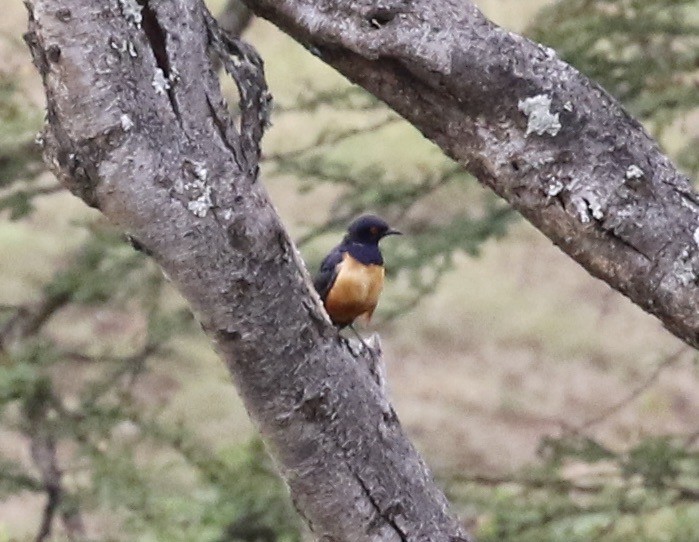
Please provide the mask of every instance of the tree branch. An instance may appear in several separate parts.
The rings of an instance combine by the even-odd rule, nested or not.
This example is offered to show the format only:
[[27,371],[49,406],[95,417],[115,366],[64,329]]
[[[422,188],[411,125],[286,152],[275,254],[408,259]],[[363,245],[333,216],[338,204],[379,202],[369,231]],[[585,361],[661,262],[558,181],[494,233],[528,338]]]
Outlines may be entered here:
[[[29,0],[30,29],[26,37],[47,93],[48,122],[44,136],[46,157],[63,184],[123,228],[158,262],[189,303],[228,366],[249,411],[276,458],[297,505],[321,541],[421,540],[458,542],[467,539],[457,521],[448,514],[446,500],[434,484],[428,470],[407,439],[393,411],[368,368],[371,354],[353,352],[327,319],[298,254],[273,209],[263,186],[258,182],[259,140],[267,121],[269,97],[264,84],[261,61],[250,47],[222,35],[200,0],[121,0],[107,3],[88,0]],[[219,56],[238,84],[240,99],[240,126],[235,126],[227,113],[216,78],[206,57],[210,49]]]
[[64,526],[70,540],[82,540],[85,536],[85,530],[81,513],[78,508],[65,506],[66,491],[63,486],[62,475],[57,458],[56,439],[48,424],[46,409],[47,405],[42,403],[30,417],[31,426],[29,430],[31,455],[34,463],[40,474],[42,487],[48,497],[43,512],[40,526],[34,542],[44,542],[51,535],[55,514],[60,511]]
[[41,524],[34,542],[43,542],[50,535],[54,517],[61,499],[61,474],[57,466],[55,443],[53,437],[45,433],[32,435],[31,446],[32,459],[40,472],[44,488],[47,494],[47,501],[43,511]]
[[585,421],[581,424],[573,427],[569,426],[564,426],[565,431],[572,434],[581,434],[592,427],[604,422],[633,402],[657,382],[663,370],[679,361],[681,358],[689,349],[685,346],[660,362],[656,366],[647,377],[627,394],[611,406],[609,406],[600,413],[593,416]]
[[47,293],[37,302],[20,306],[12,307],[16,312],[0,328],[0,353],[7,350],[16,342],[34,334],[59,310],[68,303],[70,297],[67,293],[61,292],[55,295]]
[[696,348],[699,344],[699,197],[685,176],[678,172],[640,125],[605,91],[558,58],[554,51],[493,25],[468,0],[377,1],[247,0],[249,7],[316,52],[326,62],[388,104],[510,204],[593,275],[601,279],[659,318],[673,334]]

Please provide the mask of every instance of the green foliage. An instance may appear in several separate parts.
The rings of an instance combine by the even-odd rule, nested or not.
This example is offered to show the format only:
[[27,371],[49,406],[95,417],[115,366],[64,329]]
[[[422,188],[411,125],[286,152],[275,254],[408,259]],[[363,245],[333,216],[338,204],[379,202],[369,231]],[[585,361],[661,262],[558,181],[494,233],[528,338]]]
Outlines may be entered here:
[[133,298],[137,292],[158,286],[159,280],[150,284],[145,280],[148,274],[153,278],[153,267],[145,265],[145,256],[135,250],[126,243],[124,237],[112,228],[96,224],[87,226],[91,234],[75,256],[72,265],[66,269],[58,272],[45,289],[47,296],[54,298],[67,298],[77,303],[84,304],[104,303],[111,300],[124,300]]
[[38,110],[24,105],[21,92],[9,75],[0,73],[0,142],[0,213],[6,209],[10,211],[10,218],[14,220],[24,217],[33,210],[31,203],[33,192],[25,187],[8,192],[8,188],[28,179],[32,180],[42,169],[39,148],[33,140],[41,124],[41,115]]
[[693,470],[699,469],[699,454],[689,451],[685,443],[669,437],[650,437],[643,440],[635,447],[629,451],[626,457],[621,463],[622,471],[625,477],[639,476],[646,487],[660,489],[667,487],[675,483],[684,470],[689,467]]
[[57,360],[57,355],[52,345],[45,340],[37,339],[30,339],[20,345],[9,363],[0,365],[0,405],[16,400],[22,400],[27,411],[35,411],[33,405],[39,402],[44,402],[50,395],[51,383],[45,372],[46,367]]
[[544,437],[540,445],[539,452],[551,465],[558,466],[562,465],[566,460],[573,457],[587,463],[592,463],[611,458],[614,454],[596,441],[589,437],[569,436],[558,438]]
[[471,479],[457,475],[446,482],[452,498],[457,502],[467,502],[487,510],[479,525],[478,538],[481,542],[488,541],[595,541],[606,542],[639,541],[644,542],[672,540],[684,542],[693,542],[699,535],[699,472],[699,455],[688,448],[687,443],[677,438],[646,438],[629,451],[613,452],[589,437],[572,435],[547,439],[542,444],[542,461],[537,466],[506,477]]
[[207,520],[217,525],[226,525],[224,532],[218,541],[223,542],[243,541],[256,539],[283,542],[301,542],[301,529],[300,520],[289,500],[288,494],[260,440],[255,438],[246,446],[228,449],[221,454],[222,472],[216,472],[213,481],[217,482],[216,504],[207,508]]
[[10,220],[16,220],[25,217],[32,211],[31,196],[25,191],[20,190],[0,199],[0,212],[6,209],[10,210]]

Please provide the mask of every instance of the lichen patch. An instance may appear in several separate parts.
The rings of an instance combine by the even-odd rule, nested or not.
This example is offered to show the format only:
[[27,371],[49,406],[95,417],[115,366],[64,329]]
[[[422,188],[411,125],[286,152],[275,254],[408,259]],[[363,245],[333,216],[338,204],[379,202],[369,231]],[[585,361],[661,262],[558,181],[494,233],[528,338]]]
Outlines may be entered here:
[[142,6],[140,6],[136,0],[118,0],[119,5],[121,9],[122,13],[127,21],[134,24],[140,30],[143,19],[142,13]]
[[170,88],[171,84],[169,79],[165,77],[164,72],[160,68],[156,68],[154,76],[152,81],[152,85],[156,92],[156,93],[160,94],[165,95]]
[[627,180],[638,179],[643,178],[644,172],[640,167],[635,164],[631,164],[626,170],[625,177]]
[[548,134],[556,137],[562,126],[560,122],[558,113],[552,113],[550,110],[552,100],[549,96],[542,94],[527,98],[518,102],[518,108],[528,119],[527,129],[525,137],[533,133],[540,135]]

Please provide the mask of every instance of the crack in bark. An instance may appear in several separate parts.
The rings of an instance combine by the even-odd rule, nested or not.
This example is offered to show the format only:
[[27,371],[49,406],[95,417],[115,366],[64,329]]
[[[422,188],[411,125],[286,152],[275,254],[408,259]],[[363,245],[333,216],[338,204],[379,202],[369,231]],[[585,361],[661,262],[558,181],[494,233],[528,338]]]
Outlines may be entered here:
[[[227,132],[228,128],[235,131],[235,126],[230,125],[219,116],[219,112],[212,102],[210,97],[207,92],[206,97],[206,101],[213,124],[219,136],[222,144],[230,151],[237,166],[242,170],[243,166],[240,159],[241,149],[233,142],[229,138]],[[238,135],[236,131],[235,135]]]
[[602,230],[612,239],[616,242],[621,244],[630,250],[636,253],[644,259],[649,264],[653,262],[653,258],[649,255],[645,253],[642,249],[634,245],[633,242],[620,235],[612,229],[602,227]]
[[376,515],[388,524],[396,533],[402,542],[408,542],[408,536],[406,532],[398,526],[395,520],[392,516],[392,507],[384,511],[374,496],[373,493],[369,487],[358,472],[349,467],[353,475],[360,486],[363,492],[374,509]]
[[169,100],[174,114],[180,124],[182,119],[174,87],[176,83],[176,77],[170,63],[167,51],[167,34],[165,29],[160,24],[154,10],[150,7],[149,0],[136,0],[142,7],[142,28],[153,52],[157,67],[162,71],[166,84],[164,89]]

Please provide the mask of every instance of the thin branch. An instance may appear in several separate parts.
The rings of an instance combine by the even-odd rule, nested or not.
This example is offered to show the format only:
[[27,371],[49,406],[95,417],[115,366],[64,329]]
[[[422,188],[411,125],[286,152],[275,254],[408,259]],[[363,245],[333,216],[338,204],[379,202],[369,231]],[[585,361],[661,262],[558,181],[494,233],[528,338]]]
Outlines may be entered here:
[[377,121],[367,126],[349,128],[332,133],[328,135],[324,134],[320,134],[313,142],[307,145],[293,150],[263,155],[260,159],[264,162],[272,162],[297,158],[310,152],[316,151],[323,147],[328,146],[335,145],[353,137],[363,135],[377,131],[396,122],[400,122],[400,118],[395,116],[391,116]]
[[52,184],[50,185],[37,187],[29,189],[23,189],[15,193],[21,192],[24,193],[27,197],[31,198],[36,196],[51,195],[56,193],[65,191],[65,187],[59,184]]
[[47,294],[40,300],[31,304],[17,307],[17,311],[0,329],[0,352],[4,351],[14,342],[25,338],[34,334],[59,310],[68,303],[70,299],[70,295],[64,291],[56,295]]
[[[608,483],[583,483],[577,480],[564,478],[530,477],[515,474],[505,475],[466,474],[459,472],[450,475],[446,483],[466,483],[495,488],[504,485],[518,486],[527,490],[541,490],[592,495],[601,495],[609,492],[611,487],[621,494],[625,494],[632,490],[642,487],[640,483],[626,482],[620,485],[612,486]],[[699,502],[699,490],[675,482],[663,484],[658,490],[674,493],[673,502]]]
[[688,347],[683,347],[678,350],[656,365],[652,372],[628,394],[616,403],[607,408],[597,415],[594,416],[577,426],[573,427],[568,426],[566,430],[572,434],[581,434],[592,427],[606,421],[638,398],[656,383],[663,370],[679,361],[684,354],[690,351]]
[[31,437],[31,454],[34,462],[40,473],[44,490],[47,496],[47,500],[42,514],[42,518],[38,532],[35,538],[35,542],[42,542],[50,536],[54,517],[60,503],[62,491],[60,470],[57,465],[55,441],[52,436],[43,431],[39,431]]

